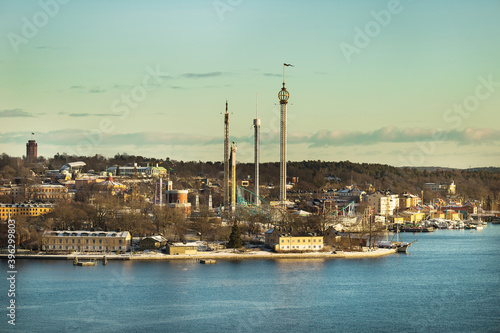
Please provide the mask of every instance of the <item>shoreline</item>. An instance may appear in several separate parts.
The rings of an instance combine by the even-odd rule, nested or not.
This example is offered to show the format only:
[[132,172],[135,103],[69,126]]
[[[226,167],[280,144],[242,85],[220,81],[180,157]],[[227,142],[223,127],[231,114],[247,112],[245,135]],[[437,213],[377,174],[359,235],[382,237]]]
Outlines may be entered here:
[[[251,259],[255,260],[270,259],[301,259],[305,260],[310,259],[353,259],[376,258],[391,255],[397,253],[395,249],[378,249],[373,251],[359,252],[315,253],[276,253],[263,251],[242,253],[225,252],[211,253],[201,253],[190,255],[143,254],[128,255],[104,254],[70,254],[66,255],[34,254],[20,254],[16,255],[16,259],[47,260],[74,260],[76,258],[84,260],[91,259],[102,260],[105,255],[107,260],[156,261],[166,260],[171,261],[186,260],[184,261],[207,259],[230,260],[246,260]],[[0,259],[8,259],[8,254],[0,254]]]

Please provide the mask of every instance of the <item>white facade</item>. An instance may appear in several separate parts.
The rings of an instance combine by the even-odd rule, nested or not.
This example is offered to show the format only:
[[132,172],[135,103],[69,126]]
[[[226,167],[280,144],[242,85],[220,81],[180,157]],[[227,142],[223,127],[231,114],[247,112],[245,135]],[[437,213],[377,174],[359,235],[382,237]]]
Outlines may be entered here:
[[386,195],[379,193],[375,193],[367,196],[367,201],[369,205],[375,207],[375,213],[379,215],[392,215],[397,208],[399,208],[399,199],[397,194],[393,195]]

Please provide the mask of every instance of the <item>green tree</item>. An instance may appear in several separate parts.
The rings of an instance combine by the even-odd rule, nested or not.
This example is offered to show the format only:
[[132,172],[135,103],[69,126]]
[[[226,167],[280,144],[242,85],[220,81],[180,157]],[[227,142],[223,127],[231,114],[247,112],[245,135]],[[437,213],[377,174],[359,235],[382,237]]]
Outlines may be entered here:
[[239,228],[237,224],[235,223],[232,228],[231,234],[230,235],[228,244],[228,248],[240,248],[244,245],[243,244],[241,237],[241,233]]

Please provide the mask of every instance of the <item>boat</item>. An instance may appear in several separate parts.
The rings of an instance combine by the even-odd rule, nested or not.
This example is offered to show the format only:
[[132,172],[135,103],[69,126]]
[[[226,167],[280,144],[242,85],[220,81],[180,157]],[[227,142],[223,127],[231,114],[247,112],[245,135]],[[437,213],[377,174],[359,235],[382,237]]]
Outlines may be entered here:
[[416,227],[404,227],[399,230],[401,232],[433,232],[436,230],[432,227],[423,227],[420,226]]
[[385,248],[396,249],[397,252],[402,253],[407,253],[407,249],[415,242],[418,240],[409,243],[407,242],[401,242],[399,239],[399,227],[396,227],[396,241],[379,241],[375,243],[375,247],[376,246],[380,248]]
[[374,245],[379,248],[389,248],[391,249],[396,248],[396,244],[395,246],[394,242],[388,241],[377,241],[379,242],[375,242]]
[[216,264],[216,260],[214,259],[201,259],[200,262],[200,264]]
[[73,264],[75,266],[96,266],[96,262],[95,259],[92,259],[84,261],[79,261],[77,257],[75,257]]

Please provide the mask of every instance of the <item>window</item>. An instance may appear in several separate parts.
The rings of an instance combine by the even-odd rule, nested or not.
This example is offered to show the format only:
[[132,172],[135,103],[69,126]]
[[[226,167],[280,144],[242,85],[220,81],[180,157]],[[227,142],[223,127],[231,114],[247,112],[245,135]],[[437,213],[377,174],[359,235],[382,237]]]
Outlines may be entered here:
[[95,244],[95,239],[94,240],[93,238],[92,243]]

